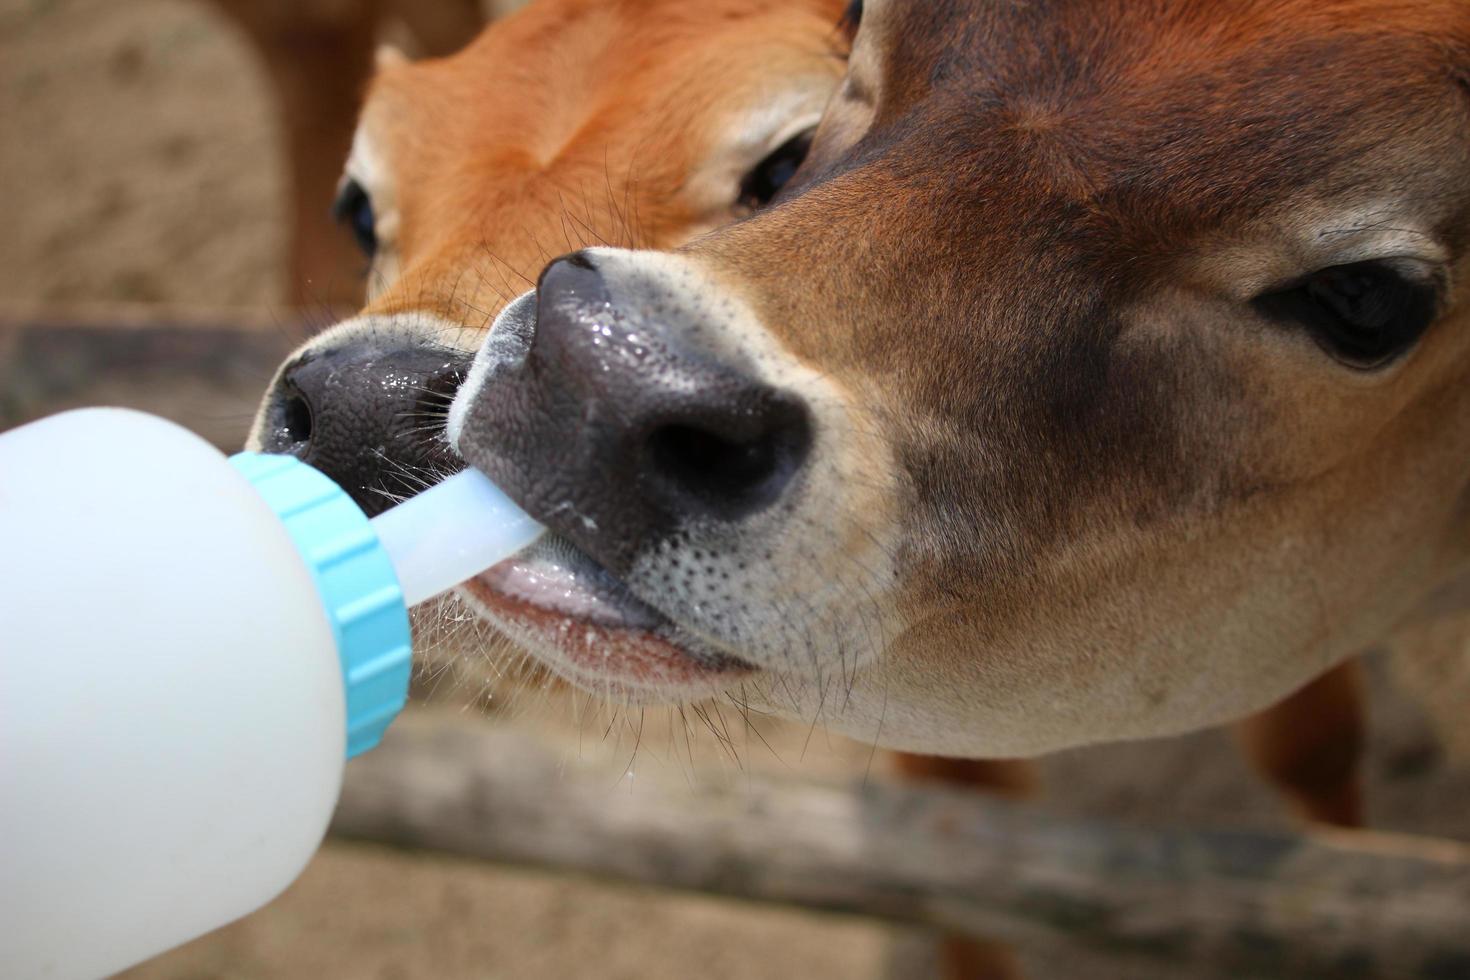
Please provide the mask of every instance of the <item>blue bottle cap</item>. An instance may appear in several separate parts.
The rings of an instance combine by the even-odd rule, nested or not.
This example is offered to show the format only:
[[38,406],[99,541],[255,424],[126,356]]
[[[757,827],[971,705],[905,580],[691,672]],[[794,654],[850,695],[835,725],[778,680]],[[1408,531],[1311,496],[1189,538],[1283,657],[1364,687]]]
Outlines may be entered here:
[[346,751],[348,759],[377,745],[385,730],[406,703],[411,672],[411,637],[408,615],[397,576],[367,517],[345,491],[323,474],[295,457],[245,452],[234,455],[229,461],[249,480],[285,526],[315,582],[337,644],[345,684],[347,732]]

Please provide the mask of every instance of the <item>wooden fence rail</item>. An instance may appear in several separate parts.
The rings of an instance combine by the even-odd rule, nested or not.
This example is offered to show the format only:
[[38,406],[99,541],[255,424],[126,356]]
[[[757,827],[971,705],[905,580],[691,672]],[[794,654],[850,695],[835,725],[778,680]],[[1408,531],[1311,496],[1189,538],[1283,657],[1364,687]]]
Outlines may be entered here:
[[60,411],[85,405],[121,405],[155,413],[185,425],[228,452],[240,448],[260,398],[281,359],[310,332],[298,321],[252,323],[237,317],[226,321],[204,318],[166,322],[147,309],[132,314],[119,310],[103,316],[0,316],[0,430]]
[[749,899],[861,914],[1015,942],[1079,942],[1096,950],[1177,963],[1183,976],[1366,977],[1470,978],[1470,847],[1443,841],[1345,831],[1316,836],[1147,828],[1065,819],[971,794],[873,784],[848,788],[756,780],[729,790],[629,791],[563,768],[545,746],[493,727],[410,717],[401,720],[380,748],[352,763],[334,828],[338,835]]

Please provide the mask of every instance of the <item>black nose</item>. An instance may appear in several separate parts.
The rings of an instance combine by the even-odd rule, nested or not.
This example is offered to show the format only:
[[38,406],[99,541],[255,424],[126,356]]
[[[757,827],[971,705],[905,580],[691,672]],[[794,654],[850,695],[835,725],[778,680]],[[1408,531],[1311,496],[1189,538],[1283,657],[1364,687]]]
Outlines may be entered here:
[[466,354],[425,344],[366,341],[320,351],[309,351],[283,369],[274,390],[269,394],[261,439],[263,451],[293,454],[333,478],[371,517],[463,465],[443,436],[448,407],[470,364]]
[[496,368],[471,407],[459,449],[536,515],[616,572],[626,571],[641,550],[695,523],[740,521],[778,501],[806,459],[812,439],[809,411],[801,398],[757,380],[747,369],[687,341],[692,329],[672,307],[619,301],[590,257],[577,252],[547,266],[538,285],[534,329],[521,359]]

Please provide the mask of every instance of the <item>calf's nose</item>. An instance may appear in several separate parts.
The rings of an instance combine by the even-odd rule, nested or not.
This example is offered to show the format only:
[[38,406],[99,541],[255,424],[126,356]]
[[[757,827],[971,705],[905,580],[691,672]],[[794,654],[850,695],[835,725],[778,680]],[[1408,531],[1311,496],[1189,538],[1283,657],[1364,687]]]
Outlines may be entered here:
[[547,266],[538,285],[534,329],[520,362],[496,369],[476,396],[459,449],[531,511],[614,571],[626,571],[642,548],[694,522],[740,522],[774,503],[801,469],[812,441],[810,415],[802,399],[753,377],[747,370],[687,343],[676,313],[622,306],[590,255],[576,252]]
[[466,354],[421,343],[361,341],[331,349],[307,352],[283,369],[268,399],[261,434],[262,451],[292,454],[325,473],[346,490],[370,517],[388,508],[398,499],[423,489],[426,484],[463,466],[442,436],[449,405],[469,366]]

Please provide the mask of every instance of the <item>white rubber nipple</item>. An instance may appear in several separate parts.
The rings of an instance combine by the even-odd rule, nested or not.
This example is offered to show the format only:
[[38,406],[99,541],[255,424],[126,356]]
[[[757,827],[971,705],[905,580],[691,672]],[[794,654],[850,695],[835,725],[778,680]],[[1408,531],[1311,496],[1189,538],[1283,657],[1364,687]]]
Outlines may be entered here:
[[372,519],[371,523],[398,576],[406,607],[410,607],[451,589],[522,550],[546,530],[523,511],[482,473],[468,468]]

